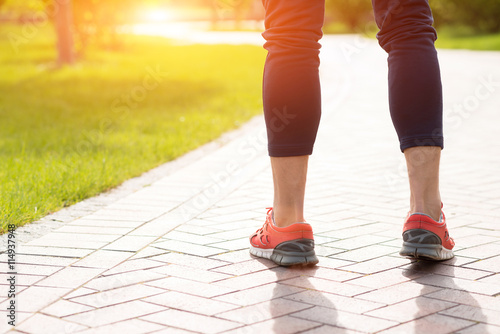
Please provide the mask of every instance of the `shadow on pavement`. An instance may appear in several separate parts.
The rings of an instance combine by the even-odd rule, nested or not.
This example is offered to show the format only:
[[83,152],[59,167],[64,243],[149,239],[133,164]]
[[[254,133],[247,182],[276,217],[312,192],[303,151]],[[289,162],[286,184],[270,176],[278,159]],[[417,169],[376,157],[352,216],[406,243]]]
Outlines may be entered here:
[[[280,287],[281,284],[276,284],[270,304],[270,311],[273,316],[273,332],[278,334],[302,332],[307,330],[320,327],[325,324],[333,327],[329,327],[322,332],[346,333],[345,329],[339,327],[338,314],[336,307],[332,301],[326,297],[325,293],[318,290],[310,280],[314,274],[320,267],[316,266],[293,266],[288,268],[278,267],[271,269],[276,275],[276,282],[285,284],[284,280],[290,280],[285,283],[307,290],[287,296],[282,295]],[[288,311],[283,309],[283,301],[293,301],[311,306],[294,312],[288,312],[289,316],[283,315],[283,313]]]
[[[455,267],[438,262],[428,261],[418,261],[412,262],[403,275],[409,277],[419,273],[425,273],[428,275],[422,276],[417,275],[418,278],[410,280],[423,286],[420,295],[423,296],[434,298],[436,294],[441,294],[440,300],[457,303],[460,304],[446,309],[448,310],[463,305],[475,307],[474,318],[474,322],[479,323],[488,323],[487,317],[482,311],[480,304],[468,291],[456,284],[455,279]],[[429,313],[427,310],[429,306],[423,299],[417,298],[416,301],[419,311],[414,315],[413,319],[421,318]],[[429,333],[429,327],[433,323],[422,321],[415,321],[414,333],[417,334]],[[425,284],[425,277],[432,276],[439,280],[434,284]],[[484,327],[479,331],[483,334],[493,334]],[[443,324],[436,323],[436,330],[439,331],[439,326],[447,326]],[[434,286],[439,286],[442,290],[435,291]],[[463,321],[463,318],[458,318],[455,323]],[[447,276],[441,275],[444,269]],[[458,332],[458,330],[453,330],[453,332]],[[465,329],[463,327],[458,329]]]

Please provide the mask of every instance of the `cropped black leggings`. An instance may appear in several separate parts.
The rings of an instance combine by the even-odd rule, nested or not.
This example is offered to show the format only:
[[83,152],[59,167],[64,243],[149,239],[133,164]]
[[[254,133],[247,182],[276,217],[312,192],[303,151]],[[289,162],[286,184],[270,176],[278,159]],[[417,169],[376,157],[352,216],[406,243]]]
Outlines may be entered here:
[[[267,40],[264,46],[268,53],[265,64],[263,84],[263,100],[268,139],[269,155],[275,157],[307,155],[312,153],[321,114],[321,98],[318,68],[321,31],[324,19],[324,0],[263,0],[266,11],[264,38]],[[443,146],[442,117],[442,92],[439,65],[434,44],[437,36],[432,24],[433,20],[428,0],[372,0],[377,25],[380,30],[377,36],[380,45],[388,54],[389,78],[389,100],[391,117],[399,138],[401,151],[416,146]]]

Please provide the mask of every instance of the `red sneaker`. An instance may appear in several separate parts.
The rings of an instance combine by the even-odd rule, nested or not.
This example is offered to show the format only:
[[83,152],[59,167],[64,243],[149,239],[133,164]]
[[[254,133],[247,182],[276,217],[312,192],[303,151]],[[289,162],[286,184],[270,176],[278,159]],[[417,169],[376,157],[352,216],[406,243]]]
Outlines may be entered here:
[[452,259],[454,255],[452,250],[455,244],[453,239],[449,235],[446,225],[444,213],[442,211],[442,222],[437,222],[427,215],[419,213],[408,214],[403,230],[403,245],[399,254],[402,256],[421,259],[436,260],[438,261]]
[[312,227],[306,223],[295,223],[284,228],[274,225],[272,215],[272,208],[268,208],[266,220],[262,228],[256,231],[250,238],[250,253],[255,256],[269,259],[279,265],[288,266],[299,264],[306,265],[313,265],[319,262],[314,250],[314,241]]

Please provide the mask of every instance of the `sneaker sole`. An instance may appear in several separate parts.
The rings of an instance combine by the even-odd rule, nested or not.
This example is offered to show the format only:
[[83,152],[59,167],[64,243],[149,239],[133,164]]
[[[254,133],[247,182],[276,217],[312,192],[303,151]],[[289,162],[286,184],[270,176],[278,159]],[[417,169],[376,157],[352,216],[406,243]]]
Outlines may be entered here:
[[450,259],[454,257],[453,251],[445,248],[441,245],[431,244],[424,244],[404,242],[399,254],[402,256],[410,258],[429,260],[438,261],[442,261]]
[[275,249],[263,249],[250,246],[250,253],[255,256],[263,258],[269,259],[275,263],[282,266],[303,265],[316,265],[319,261],[315,254],[314,250],[306,252],[292,252],[282,251]]

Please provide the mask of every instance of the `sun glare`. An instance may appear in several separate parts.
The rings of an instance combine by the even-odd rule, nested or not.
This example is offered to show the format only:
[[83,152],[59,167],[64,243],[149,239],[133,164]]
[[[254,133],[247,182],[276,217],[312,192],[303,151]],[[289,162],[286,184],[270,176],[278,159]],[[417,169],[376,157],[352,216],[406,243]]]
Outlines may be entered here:
[[157,10],[152,10],[147,12],[146,15],[147,20],[151,22],[165,22],[173,19],[173,15],[167,11],[166,10],[156,9]]

